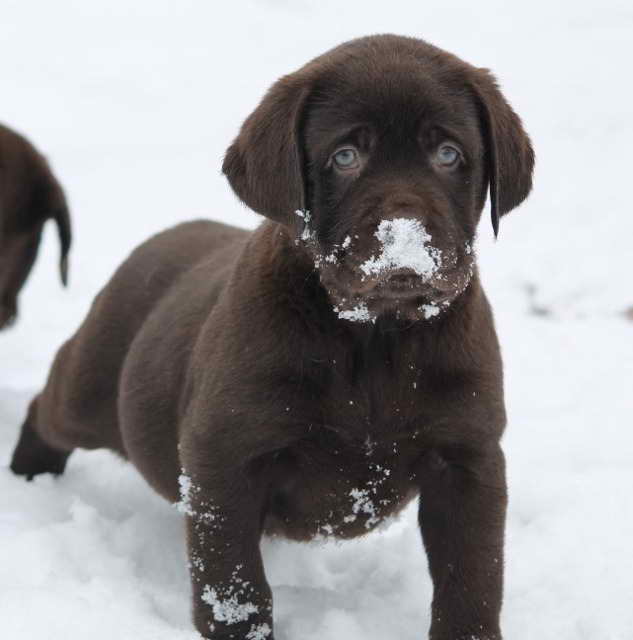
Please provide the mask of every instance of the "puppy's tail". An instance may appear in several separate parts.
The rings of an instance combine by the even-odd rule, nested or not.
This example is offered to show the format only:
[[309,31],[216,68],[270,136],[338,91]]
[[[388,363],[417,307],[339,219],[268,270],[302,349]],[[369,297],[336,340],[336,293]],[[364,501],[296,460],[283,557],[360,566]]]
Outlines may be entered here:
[[68,256],[72,241],[71,219],[67,200],[63,188],[54,175],[45,157],[39,154],[39,171],[42,182],[41,199],[38,199],[38,213],[44,220],[53,219],[56,223],[61,247],[59,267],[61,282],[66,287],[68,283]]
[[57,225],[60,244],[60,261],[59,265],[60,271],[60,278],[65,287],[68,283],[68,254],[71,246],[72,238],[72,234],[70,216],[68,207],[62,192],[62,202],[60,206],[54,210],[53,217]]

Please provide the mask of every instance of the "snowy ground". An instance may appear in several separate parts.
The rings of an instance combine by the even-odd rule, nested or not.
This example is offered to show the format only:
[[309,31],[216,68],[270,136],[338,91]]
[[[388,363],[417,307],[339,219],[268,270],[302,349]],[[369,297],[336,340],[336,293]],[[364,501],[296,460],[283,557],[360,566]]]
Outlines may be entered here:
[[[61,291],[56,276],[57,245],[52,228],[22,301],[22,318],[16,329],[0,334],[0,459],[8,462],[28,398],[42,383],[54,351],[79,323],[93,295],[128,251],[149,234],[172,223],[203,215],[252,227],[258,220],[236,202],[219,173],[220,158],[240,123],[272,80],[340,41],[368,33],[389,31],[424,37],[478,65],[492,67],[533,138],[538,158],[535,191],[529,202],[502,222],[499,243],[493,245],[487,223],[481,227],[479,248],[484,280],[494,305],[505,358],[509,429],[503,444],[508,458],[511,501],[508,522],[506,593],[503,617],[507,640],[631,640],[633,636],[633,322],[624,313],[633,306],[630,183],[633,93],[628,80],[633,52],[633,5],[627,1],[561,2],[402,2],[275,0],[225,3],[110,0],[106,2],[2,0],[0,27],[1,120],[27,133],[47,154],[69,194],[77,230],[69,292]],[[0,616],[3,638],[18,640],[193,639],[180,514],[152,493],[133,469],[104,452],[77,452],[62,479],[43,477],[28,485],[0,468]],[[348,544],[304,546],[266,542],[265,559],[276,600],[277,637],[281,640],[423,638],[429,621],[430,582],[411,509],[391,529]]]

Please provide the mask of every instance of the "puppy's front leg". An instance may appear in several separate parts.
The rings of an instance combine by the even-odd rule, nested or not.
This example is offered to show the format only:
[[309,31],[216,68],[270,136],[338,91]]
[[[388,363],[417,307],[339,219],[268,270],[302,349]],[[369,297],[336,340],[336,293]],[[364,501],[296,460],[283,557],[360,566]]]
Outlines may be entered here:
[[486,451],[434,451],[428,454],[419,471],[420,493],[419,521],[427,553],[434,591],[430,640],[501,640],[499,617],[502,598],[504,525],[507,499],[504,459],[501,449],[497,445]]
[[265,577],[260,550],[260,542],[266,491],[263,485],[247,475],[245,470],[236,468],[234,459],[227,458],[210,466],[194,464],[186,468],[180,478],[181,508],[187,515],[187,538],[193,597],[193,614],[196,628],[205,639],[272,640],[272,594]]

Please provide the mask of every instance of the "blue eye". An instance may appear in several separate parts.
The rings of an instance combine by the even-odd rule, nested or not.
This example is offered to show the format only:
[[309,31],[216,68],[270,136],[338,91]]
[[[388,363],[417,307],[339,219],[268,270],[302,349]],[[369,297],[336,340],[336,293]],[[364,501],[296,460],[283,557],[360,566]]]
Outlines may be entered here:
[[453,146],[445,144],[440,146],[436,152],[436,159],[439,164],[444,167],[451,167],[455,165],[459,160],[461,156],[459,151]]
[[357,168],[359,165],[359,159],[356,150],[349,148],[345,148],[340,150],[333,155],[333,159],[335,163],[339,168],[344,169]]

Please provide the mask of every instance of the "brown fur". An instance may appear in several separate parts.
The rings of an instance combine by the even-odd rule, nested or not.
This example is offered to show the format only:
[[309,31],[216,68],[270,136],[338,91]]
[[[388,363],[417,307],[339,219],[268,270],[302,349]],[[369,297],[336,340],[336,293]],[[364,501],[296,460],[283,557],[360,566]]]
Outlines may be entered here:
[[[11,466],[28,477],[46,471],[61,472],[73,448],[109,447],[132,461],[154,489],[171,502],[179,500],[179,475],[185,494],[195,625],[204,638],[242,638],[272,628],[272,602],[258,545],[263,531],[303,541],[322,534],[348,538],[366,533],[419,494],[421,531],[435,588],[430,631],[431,640],[500,640],[499,613],[501,605],[506,487],[500,439],[505,425],[501,360],[491,312],[466,243],[472,241],[489,184],[496,218],[521,202],[530,190],[533,158],[529,140],[489,74],[421,41],[393,36],[376,36],[343,44],[278,82],[248,119],[225,157],[224,171],[241,200],[270,219],[252,233],[208,221],[191,222],[159,234],[137,249],[98,296],[78,333],[60,349],[44,391],[33,401]],[[428,282],[406,269],[359,278],[359,264],[378,250],[374,234],[381,219],[422,222],[450,261]],[[465,156],[451,171],[437,167],[435,148],[448,132]],[[358,170],[335,173],[331,156],[339,145],[354,145],[363,164]],[[355,323],[340,318],[333,308],[351,300],[369,307],[375,322]],[[233,597],[258,608],[229,620],[215,604]],[[420,305],[440,303],[441,313],[428,319],[420,314]],[[294,211],[309,208],[309,224]],[[337,270],[322,256],[336,254]]]
[[18,294],[27,279],[36,257],[44,224],[49,219],[54,219],[58,227],[61,246],[60,273],[63,284],[67,284],[67,258],[71,242],[71,229],[68,209],[62,188],[52,173],[45,159],[25,138],[4,126],[0,125],[0,330],[11,324],[18,315]]

